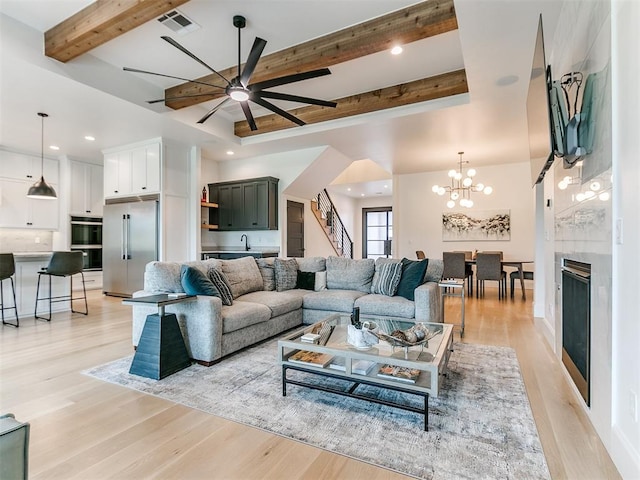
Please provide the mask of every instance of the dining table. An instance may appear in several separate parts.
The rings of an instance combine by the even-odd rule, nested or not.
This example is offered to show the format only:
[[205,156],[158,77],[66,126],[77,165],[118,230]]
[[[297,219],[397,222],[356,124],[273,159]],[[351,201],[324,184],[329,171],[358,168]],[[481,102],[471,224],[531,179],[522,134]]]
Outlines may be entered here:
[[[519,276],[522,294],[522,299],[526,301],[526,297],[524,281],[523,264],[535,263],[531,260],[502,260],[501,263],[503,268],[506,267],[513,267],[517,268]],[[465,261],[466,265],[476,265],[476,259],[466,259]]]

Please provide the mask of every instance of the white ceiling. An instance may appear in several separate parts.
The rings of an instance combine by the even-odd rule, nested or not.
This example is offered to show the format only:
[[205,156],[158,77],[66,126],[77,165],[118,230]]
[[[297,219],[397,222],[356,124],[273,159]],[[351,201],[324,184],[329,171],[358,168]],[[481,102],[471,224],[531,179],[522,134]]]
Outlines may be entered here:
[[[164,88],[174,83],[163,78],[122,72],[124,66],[184,77],[199,77],[209,72],[158,37],[168,34],[219,71],[237,63],[237,32],[231,23],[234,14],[247,16],[247,26],[242,32],[242,59],[246,56],[256,35],[268,40],[264,55],[416,3],[410,0],[193,0],[177,8],[203,28],[181,37],[154,20],[66,64],[42,56],[42,33],[93,1],[89,0],[0,0],[1,69],[0,74],[0,146],[35,152],[40,152],[40,110],[50,114],[45,125],[46,144],[55,143],[62,147],[59,153],[100,163],[102,149],[159,136],[178,139],[201,146],[207,158],[224,161],[328,144],[352,160],[371,159],[389,172],[400,173],[446,170],[455,167],[458,151],[465,151],[465,159],[477,166],[529,161],[525,103],[539,13],[543,13],[546,42],[551,42],[560,5],[552,0],[455,0],[459,30],[404,46],[404,54],[395,57],[383,52],[332,67],[330,76],[281,87],[280,91],[326,99],[338,98],[465,67],[469,85],[469,94],[359,116],[240,139],[233,135],[233,121],[242,119],[241,111],[235,106],[217,113],[202,126],[194,124],[215,101],[173,112],[162,106],[149,107],[145,101],[162,97]],[[97,141],[88,143],[83,137],[90,133]],[[231,149],[236,153],[232,158],[225,153]]]

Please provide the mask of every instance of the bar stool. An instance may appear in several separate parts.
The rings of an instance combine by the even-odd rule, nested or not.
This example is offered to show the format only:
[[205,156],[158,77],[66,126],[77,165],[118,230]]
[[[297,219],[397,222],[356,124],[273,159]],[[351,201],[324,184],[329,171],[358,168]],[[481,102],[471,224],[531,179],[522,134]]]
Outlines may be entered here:
[[[18,317],[14,282],[12,277],[15,273],[15,265],[13,253],[6,253],[4,254],[0,254],[0,306],[2,321],[3,324],[19,327],[19,319]],[[6,306],[4,299],[4,291],[2,282],[8,279],[10,280],[13,297],[13,306]],[[15,312],[16,322],[15,324],[11,323],[5,321],[5,310],[11,310],[12,308]]]
[[[88,308],[83,270],[83,252],[79,251],[67,252],[62,252],[54,252],[47,267],[38,273],[37,289],[34,315],[36,319],[42,319],[47,321],[51,321],[51,305],[56,302],[69,301],[72,313],[88,314]],[[70,277],[70,295],[65,295],[53,296],[51,288],[51,277]],[[73,275],[80,274],[82,278],[83,292],[83,297],[73,297]],[[49,276],[49,297],[39,298],[40,281],[43,275]],[[49,300],[49,317],[42,317],[37,315],[38,305],[38,301]],[[84,298],[85,308],[85,312],[73,310],[73,300],[78,300]]]

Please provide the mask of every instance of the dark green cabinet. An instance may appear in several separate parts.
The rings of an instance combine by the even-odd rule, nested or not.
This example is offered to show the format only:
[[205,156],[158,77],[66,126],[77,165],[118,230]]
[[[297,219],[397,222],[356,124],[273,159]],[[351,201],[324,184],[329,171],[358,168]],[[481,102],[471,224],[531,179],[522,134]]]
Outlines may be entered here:
[[209,199],[219,205],[218,209],[210,211],[210,222],[219,225],[219,231],[248,230],[278,230],[278,179],[273,177],[262,177],[234,182],[224,182],[209,184]]

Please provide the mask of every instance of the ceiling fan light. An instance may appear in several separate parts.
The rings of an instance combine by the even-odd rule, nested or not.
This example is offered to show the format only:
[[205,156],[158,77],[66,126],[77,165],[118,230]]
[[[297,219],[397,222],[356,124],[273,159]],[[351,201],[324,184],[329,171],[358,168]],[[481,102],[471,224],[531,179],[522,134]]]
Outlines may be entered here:
[[246,101],[249,99],[249,94],[243,89],[234,89],[229,92],[230,97],[234,100],[239,102]]

